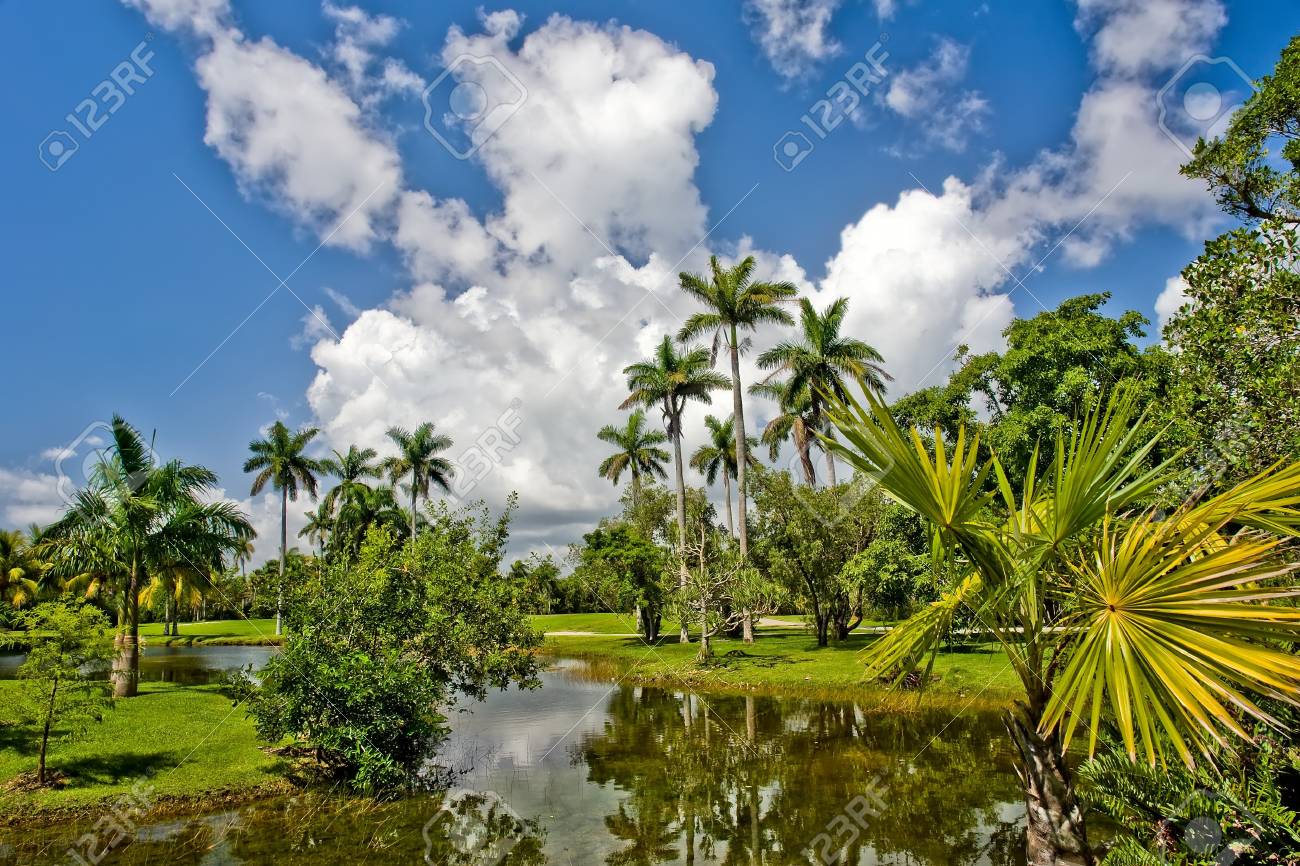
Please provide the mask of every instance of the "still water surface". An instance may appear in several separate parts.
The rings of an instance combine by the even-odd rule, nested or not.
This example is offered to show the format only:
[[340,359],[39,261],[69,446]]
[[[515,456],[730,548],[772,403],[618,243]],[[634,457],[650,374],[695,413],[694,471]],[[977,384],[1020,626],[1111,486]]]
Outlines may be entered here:
[[[844,701],[703,695],[610,682],[571,662],[545,673],[541,690],[502,692],[451,716],[452,735],[436,759],[456,772],[452,797],[420,796],[382,805],[324,793],[279,797],[140,827],[101,862],[105,864],[355,864],[365,863],[542,864],[780,864],[832,862],[866,864],[1022,864],[1021,803],[998,718],[986,711],[889,713]],[[263,662],[270,650],[243,647],[150,650],[145,659],[153,678],[199,681],[215,671]],[[7,853],[21,863],[76,863],[67,852],[94,825],[94,821],[27,833]]]

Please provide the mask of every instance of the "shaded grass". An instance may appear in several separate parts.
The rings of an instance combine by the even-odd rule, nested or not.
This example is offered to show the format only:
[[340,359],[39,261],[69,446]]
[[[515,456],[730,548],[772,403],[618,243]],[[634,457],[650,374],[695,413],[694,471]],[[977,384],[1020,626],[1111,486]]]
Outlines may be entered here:
[[[260,750],[253,723],[218,686],[188,686],[159,682],[142,682],[138,697],[117,701],[101,723],[92,723],[85,732],[71,739],[56,728],[47,759],[50,770],[67,774],[67,787],[28,793],[0,793],[0,823],[45,811],[84,808],[131,791],[133,784],[146,776],[157,801],[185,798],[202,799],[233,791],[246,794],[279,785],[285,762]],[[0,724],[0,789],[15,776],[35,769],[37,761],[36,731],[7,720]],[[11,714],[19,682],[0,680],[0,720]]]
[[[542,652],[560,658],[575,658],[594,663],[604,674],[644,683],[674,684],[695,689],[734,691],[758,691],[839,699],[879,699],[897,691],[864,677],[865,652],[876,636],[855,634],[843,643],[820,648],[808,634],[770,629],[761,631],[753,645],[730,639],[713,640],[713,660],[707,664],[697,663],[698,643],[679,644],[672,634],[652,648],[639,639],[604,636],[548,636]],[[938,654],[933,673],[939,678],[928,686],[925,694],[943,698],[974,699],[1002,706],[1019,693],[1020,685],[1003,652],[994,645],[983,645]]]

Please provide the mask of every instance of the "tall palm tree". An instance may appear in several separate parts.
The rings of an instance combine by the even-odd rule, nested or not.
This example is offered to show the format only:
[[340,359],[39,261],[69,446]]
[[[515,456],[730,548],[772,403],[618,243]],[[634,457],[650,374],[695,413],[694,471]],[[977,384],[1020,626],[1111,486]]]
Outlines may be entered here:
[[318,428],[308,427],[295,432],[290,430],[278,419],[270,428],[267,438],[250,442],[249,449],[254,455],[246,461],[243,468],[244,473],[256,473],[251,489],[251,495],[257,495],[269,484],[281,493],[281,534],[279,576],[277,595],[275,634],[281,635],[285,565],[287,556],[287,505],[290,500],[296,501],[301,488],[314,502],[317,495],[317,475],[326,471],[325,463],[305,455],[305,449],[319,432]]
[[393,483],[397,484],[401,478],[410,475],[409,489],[410,499],[410,529],[412,539],[416,534],[418,519],[418,496],[428,498],[431,484],[435,484],[444,491],[449,491],[454,468],[450,461],[438,455],[452,446],[453,440],[448,436],[436,433],[433,423],[425,422],[412,431],[395,426],[388,429],[387,436],[398,447],[398,455],[387,460],[385,466]]
[[789,325],[794,320],[780,305],[795,298],[798,288],[791,282],[754,282],[755,258],[750,256],[731,268],[725,268],[712,255],[709,278],[683,272],[679,275],[681,288],[704,306],[705,310],[689,316],[677,338],[684,343],[712,331],[713,336],[710,365],[716,360],[720,342],[725,341],[730,359],[736,450],[738,456],[739,526],[740,551],[742,559],[748,556],[747,500],[747,439],[739,365],[740,354],[748,348],[748,338],[741,340],[741,332],[756,330],[760,324],[771,323]]
[[74,586],[87,581],[91,592],[102,593],[106,585],[117,604],[116,657],[113,664],[114,696],[128,697],[136,695],[139,669],[139,606],[141,593],[156,576],[188,568],[196,571],[223,566],[227,556],[233,556],[254,533],[245,516],[229,501],[210,502],[218,477],[206,468],[173,461],[157,466],[137,430],[116,415],[112,423],[112,443],[100,456],[88,486],[79,492],[66,513],[47,530],[42,547],[56,572],[71,579]]
[[669,441],[668,435],[662,431],[645,429],[646,416],[644,411],[638,408],[631,413],[624,427],[620,428],[613,425],[606,425],[598,431],[597,438],[619,449],[603,461],[598,468],[598,474],[617,485],[624,471],[630,471],[633,504],[635,508],[640,505],[641,480],[642,474],[666,479],[665,465],[672,457],[659,446]]
[[[681,442],[683,412],[687,402],[694,401],[711,404],[713,391],[728,387],[728,378],[711,370],[709,352],[703,348],[677,350],[671,337],[665,336],[650,360],[630,365],[624,369],[630,393],[619,408],[626,409],[636,406],[658,407],[662,414],[667,435],[672,442],[676,484],[678,539],[679,556],[684,556],[686,547],[685,486]],[[689,642],[687,627],[683,621],[680,636],[681,643]],[[685,587],[687,577],[683,559],[680,587]]]
[[[708,484],[713,485],[721,474],[726,504],[726,514],[729,533],[734,537],[735,531],[731,498],[731,479],[738,477],[739,458],[736,452],[734,433],[734,422],[732,416],[722,421],[709,414],[704,420],[709,433],[709,441],[699,447],[691,457],[690,465],[704,475]],[[751,467],[758,464],[751,451],[758,446],[757,440],[750,436],[746,456]]]
[[1123,390],[1060,435],[1041,472],[1034,452],[1018,492],[996,454],[982,461],[978,440],[960,430],[951,445],[936,435],[931,451],[917,431],[903,432],[877,394],[866,393],[867,405],[833,403],[827,408],[841,440],[827,443],[855,468],[871,474],[888,494],[932,524],[936,555],[953,576],[948,593],[872,645],[869,674],[914,666],[939,645],[959,608],[969,608],[1002,646],[1024,689],[1024,699],[1006,714],[1006,726],[1018,753],[1028,812],[1027,853],[1031,864],[1092,863],[1084,818],[1063,756],[1082,725],[1092,751],[1104,718],[1132,759],[1154,764],[1175,756],[1190,766],[1200,757],[1211,761],[1233,735],[1249,739],[1246,721],[1270,719],[1248,692],[1294,703],[1300,700],[1300,659],[1281,648],[1300,640],[1300,609],[1275,602],[1297,592],[1283,582],[1300,563],[1282,541],[1300,531],[1300,464],[1278,465],[1217,495],[1190,501],[1169,513],[1142,505],[1177,477],[1172,461],[1150,465],[1159,437],[1144,437],[1145,415],[1136,412],[1132,392]]
[[[848,396],[847,379],[865,390],[881,391],[892,378],[883,368],[883,359],[879,352],[864,341],[844,336],[840,333],[847,310],[849,300],[841,298],[834,301],[820,315],[808,299],[800,299],[800,341],[784,341],[759,355],[759,368],[775,371],[769,379],[781,372],[788,372],[788,385],[794,393],[807,391],[810,417],[815,431],[824,427],[824,407],[827,394],[842,402]],[[836,482],[833,451],[825,452],[829,485],[834,486]]]
[[796,452],[799,457],[806,482],[810,487],[816,484],[815,468],[811,458],[811,447],[815,439],[815,421],[811,414],[811,401],[808,389],[798,390],[791,389],[787,381],[773,380],[752,385],[749,389],[750,394],[769,397],[777,404],[778,412],[766,425],[761,435],[761,443],[768,446],[770,460],[776,461],[782,444],[791,439]]
[[338,483],[324,494],[321,502],[326,514],[332,514],[340,506],[340,502],[346,502],[361,494],[361,488],[368,487],[365,479],[378,479],[382,477],[382,467],[376,463],[377,453],[372,447],[363,449],[351,444],[345,454],[333,449],[332,456],[319,461],[322,470],[338,479]]

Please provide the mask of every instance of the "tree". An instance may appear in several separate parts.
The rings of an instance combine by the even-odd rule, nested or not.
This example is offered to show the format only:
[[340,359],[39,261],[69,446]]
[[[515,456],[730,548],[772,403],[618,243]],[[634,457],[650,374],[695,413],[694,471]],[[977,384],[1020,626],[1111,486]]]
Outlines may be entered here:
[[372,448],[361,449],[351,444],[345,454],[333,449],[331,457],[321,460],[319,464],[322,472],[332,475],[338,479],[338,483],[326,492],[320,504],[326,514],[331,514],[363,494],[363,488],[368,488],[367,479],[377,479],[382,477],[382,468],[376,464],[377,452]]
[[[1148,322],[1139,312],[1129,310],[1114,319],[1099,312],[1110,296],[1107,292],[1067,298],[1054,310],[1041,312],[1030,318],[1013,320],[1004,331],[1006,351],[970,356],[962,348],[958,354],[959,366],[946,384],[907,396],[894,407],[899,424],[916,424],[928,438],[937,426],[951,438],[962,425],[979,433],[987,452],[996,452],[1016,483],[1036,447],[1069,429],[1075,417],[1106,400],[1120,382],[1139,389],[1142,402],[1162,399],[1168,383],[1169,354],[1157,346],[1141,350],[1136,343]],[[970,406],[982,401],[985,420],[977,420]]]
[[392,483],[396,485],[402,477],[410,476],[409,484],[411,517],[410,530],[412,536],[416,535],[418,520],[418,497],[422,496],[427,500],[432,483],[445,491],[450,491],[449,483],[454,471],[451,462],[438,454],[452,446],[453,442],[450,437],[436,433],[433,423],[425,422],[412,431],[395,426],[388,429],[387,436],[397,447],[399,454],[384,462]]
[[863,619],[862,594],[853,592],[839,578],[846,564],[876,536],[878,498],[860,495],[851,482],[834,487],[815,488],[796,485],[789,473],[766,470],[755,473],[755,508],[757,515],[755,557],[760,570],[781,583],[809,614],[819,646],[826,646],[833,635],[836,640],[844,639]]
[[630,472],[634,505],[639,503],[642,476],[666,478],[664,466],[671,459],[669,454],[659,446],[668,441],[668,435],[661,431],[645,431],[645,413],[641,408],[632,412],[623,428],[607,425],[598,431],[597,438],[619,449],[603,461],[598,468],[598,474],[617,485],[624,471]]
[[357,556],[368,533],[374,527],[387,527],[397,539],[409,537],[407,515],[399,505],[393,488],[383,485],[377,487],[361,486],[353,498],[342,506],[336,518],[331,550],[339,552],[345,560],[352,560]]
[[233,556],[254,533],[245,516],[229,501],[212,501],[218,479],[210,469],[174,460],[158,466],[137,430],[117,415],[111,425],[112,442],[101,454],[86,488],[82,489],[64,515],[46,530],[43,548],[48,552],[53,570],[76,586],[86,584],[88,596],[106,589],[117,606],[116,655],[113,666],[114,696],[129,697],[136,695],[139,669],[139,596],[154,578],[184,570],[221,570],[226,556]]
[[756,261],[752,255],[730,268],[723,268],[716,256],[711,256],[709,278],[683,272],[680,276],[680,287],[704,306],[705,310],[688,317],[677,337],[683,344],[709,332],[713,332],[710,367],[716,358],[721,340],[725,342],[730,358],[736,450],[738,458],[739,533],[741,558],[748,557],[747,496],[748,492],[746,471],[748,460],[747,440],[739,365],[739,357],[748,347],[748,338],[741,342],[741,331],[755,331],[760,324],[793,324],[793,318],[779,305],[795,298],[798,288],[791,282],[753,282]]
[[244,687],[259,734],[272,743],[290,735],[314,754],[322,770],[365,792],[387,792],[412,786],[425,759],[447,734],[445,715],[459,694],[481,700],[489,688],[537,685],[535,650],[541,639],[529,626],[521,586],[503,579],[498,570],[508,537],[509,509],[498,521],[470,511],[452,512],[441,503],[432,510],[429,528],[400,547],[392,531],[381,526],[370,531],[355,562],[332,559],[314,585],[295,588],[287,610],[288,635],[282,653],[272,658],[261,673],[261,682],[246,680]]
[[82,731],[88,722],[101,720],[103,711],[111,706],[104,683],[93,679],[95,671],[112,657],[113,651],[106,634],[109,624],[102,612],[90,605],[71,605],[60,602],[46,602],[22,615],[22,624],[27,629],[31,645],[26,659],[16,672],[22,683],[17,704],[19,721],[36,727],[39,732],[36,783],[43,786],[47,783],[47,751],[51,732],[56,726],[68,728],[72,732]]
[[784,442],[791,439],[799,459],[806,484],[811,487],[816,485],[816,474],[810,450],[816,439],[813,433],[816,422],[812,415],[810,394],[807,389],[799,390],[792,389],[787,381],[773,380],[752,385],[749,390],[751,394],[767,396],[777,404],[779,411],[765,427],[761,435],[761,442],[769,447],[769,459],[775,461]]
[[40,593],[43,576],[47,570],[46,564],[42,563],[29,536],[18,530],[0,530],[0,602],[17,609],[31,604]]
[[1202,484],[1220,475],[1226,484],[1251,477],[1278,460],[1300,460],[1300,280],[1296,230],[1273,223],[1260,231],[1237,229],[1207,243],[1203,254],[1183,271],[1188,301],[1166,326],[1165,337],[1173,350],[1173,368],[1169,418],[1190,448],[1188,463]]
[[[686,544],[686,497],[681,444],[683,411],[687,402],[694,401],[711,404],[713,391],[728,387],[728,378],[712,371],[708,350],[700,348],[683,350],[679,354],[670,336],[665,336],[651,360],[630,365],[624,369],[630,394],[619,408],[625,409],[635,406],[657,406],[662,412],[667,435],[673,444],[677,499],[678,549],[684,549]],[[689,642],[686,622],[681,624],[680,642]],[[682,573],[682,586],[686,580]]]
[[[735,530],[731,500],[731,479],[738,477],[738,459],[734,436],[734,420],[731,416],[723,421],[709,414],[704,420],[710,436],[709,441],[698,448],[691,458],[690,465],[704,475],[708,485],[714,485],[721,474],[723,483],[728,531],[734,536]],[[758,446],[757,440],[750,437],[746,454],[750,466],[757,465],[757,461],[752,455],[752,449]]]
[[[758,360],[759,368],[775,371],[768,377],[769,382],[777,373],[787,373],[786,387],[794,394],[807,393],[807,414],[813,429],[818,430],[824,426],[824,403],[828,396],[843,400],[848,394],[848,380],[862,388],[881,391],[892,378],[883,368],[883,359],[879,352],[863,341],[840,335],[848,305],[846,297],[833,301],[820,315],[808,299],[800,299],[800,342],[784,341],[761,354]],[[826,451],[828,484],[834,486],[836,482],[833,454]]]
[[308,427],[292,433],[281,421],[277,420],[271,427],[266,439],[252,441],[248,447],[254,455],[246,461],[243,468],[244,473],[257,472],[251,488],[251,495],[257,496],[268,483],[281,493],[280,585],[277,590],[275,635],[282,634],[283,579],[287,554],[287,505],[290,500],[297,501],[300,488],[314,501],[317,494],[317,475],[326,471],[325,463],[306,456],[305,449],[319,432],[318,428]]
[[323,501],[317,508],[306,512],[307,520],[303,528],[299,530],[298,536],[306,538],[317,546],[318,556],[323,560],[326,541],[333,529],[334,521],[330,510]]
[[583,544],[578,553],[578,564],[572,579],[578,579],[599,598],[625,610],[629,608],[633,610],[637,626],[646,642],[652,644],[658,641],[665,603],[663,585],[664,559],[658,547],[640,535],[635,528],[622,522],[607,526],[602,526],[583,536]]
[[[1284,49],[1272,75],[1261,78],[1248,98],[1232,115],[1224,136],[1207,141],[1201,138],[1194,147],[1193,158],[1180,170],[1186,177],[1204,180],[1226,212],[1247,220],[1300,224],[1300,36],[1295,36]],[[1274,154],[1269,146],[1281,143],[1280,151]]]
[[533,553],[527,560],[516,560],[511,564],[507,579],[518,584],[522,587],[525,608],[530,614],[547,614],[563,612],[555,608],[563,605],[560,569],[550,554],[543,557]]
[[[868,393],[868,405],[839,404],[829,412],[840,438],[830,446],[859,470],[874,473],[887,493],[926,520],[936,534],[934,553],[954,579],[941,598],[872,645],[868,674],[913,667],[934,650],[959,607],[968,606],[1001,645],[1026,694],[1004,720],[1017,752],[1028,812],[1027,853],[1030,864],[1092,863],[1092,852],[1065,752],[1082,724],[1094,751],[1103,720],[1115,727],[1128,760],[1154,764],[1174,755],[1193,766],[1198,755],[1209,761],[1228,736],[1249,737],[1239,720],[1264,714],[1248,693],[1286,700],[1300,699],[1300,662],[1269,643],[1300,640],[1300,611],[1270,603],[1296,591],[1276,582],[1299,564],[1280,551],[1278,538],[1300,530],[1300,463],[1271,469],[1217,495],[1187,502],[1171,513],[1138,507],[1175,474],[1170,461],[1148,464],[1159,437],[1147,435],[1131,389],[1122,389],[1058,437],[1040,473],[1037,454],[1032,454],[1017,493],[999,456],[981,458],[977,439],[960,430],[951,445],[939,434],[929,450],[917,435],[902,432],[879,399]],[[985,482],[996,478],[996,494]]]

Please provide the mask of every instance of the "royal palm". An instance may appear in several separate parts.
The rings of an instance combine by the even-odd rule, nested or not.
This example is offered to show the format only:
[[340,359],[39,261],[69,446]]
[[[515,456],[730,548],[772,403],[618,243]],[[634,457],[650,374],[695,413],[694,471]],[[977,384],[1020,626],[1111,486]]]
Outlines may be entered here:
[[327,470],[325,464],[306,455],[305,449],[319,432],[317,428],[310,427],[294,432],[277,420],[270,429],[266,439],[252,441],[248,447],[254,456],[245,461],[243,472],[256,474],[251,489],[251,495],[257,495],[269,484],[281,493],[281,538],[275,633],[281,634],[285,566],[287,557],[287,507],[290,500],[296,501],[301,489],[314,501],[317,494],[317,475]]
[[372,448],[361,448],[352,444],[344,454],[334,449],[332,456],[319,462],[322,470],[338,479],[338,483],[324,494],[321,501],[321,506],[326,514],[333,514],[344,504],[362,494],[362,488],[369,487],[368,479],[378,479],[382,477],[382,468],[377,462],[377,451]]
[[666,478],[664,466],[672,457],[659,446],[669,441],[669,436],[663,431],[646,429],[646,417],[643,409],[636,409],[629,416],[623,428],[608,424],[597,432],[597,439],[614,446],[617,450],[600,464],[597,474],[617,485],[624,472],[630,472],[633,507],[640,505],[641,481],[643,476]]
[[[840,335],[848,305],[847,299],[842,298],[832,302],[820,315],[808,299],[800,299],[800,340],[782,342],[759,355],[758,364],[762,369],[788,373],[786,384],[791,394],[807,395],[807,416],[814,431],[824,427],[824,405],[828,396],[844,401],[848,395],[847,382],[855,382],[860,388],[881,391],[891,378],[882,368],[883,358],[875,349],[863,341]],[[828,483],[833,486],[836,482],[833,452],[826,452]]]
[[[709,414],[704,420],[709,434],[709,440],[697,449],[691,457],[690,465],[703,474],[709,486],[715,484],[721,475],[723,485],[728,529],[734,537],[735,531],[731,498],[731,479],[738,477],[738,458],[735,445],[733,420],[730,416],[723,421]],[[752,450],[759,443],[751,437],[747,443],[747,455],[750,466],[757,465],[757,461],[752,455]]]
[[390,427],[386,435],[397,446],[398,454],[384,462],[384,466],[394,484],[409,474],[410,514],[411,537],[416,534],[418,519],[418,497],[428,498],[431,485],[435,485],[445,491],[449,491],[453,468],[452,463],[438,454],[453,445],[451,437],[436,433],[433,423],[425,422],[410,432],[400,427]]
[[688,273],[680,274],[680,287],[706,308],[687,319],[678,336],[683,343],[711,332],[713,336],[710,363],[716,358],[720,344],[725,342],[730,361],[736,448],[738,458],[739,538],[742,559],[748,555],[747,500],[747,442],[739,359],[749,341],[741,338],[742,332],[753,331],[762,323],[793,324],[793,319],[780,305],[793,299],[798,289],[790,282],[753,282],[755,260],[751,255],[732,268],[724,268],[715,256],[710,258],[710,272],[708,278]]
[[996,454],[981,461],[978,437],[968,440],[963,429],[950,444],[937,432],[930,447],[917,431],[901,431],[878,396],[868,393],[866,406],[838,404],[827,408],[840,440],[826,443],[854,467],[873,476],[886,492],[929,522],[936,534],[936,563],[949,574],[949,592],[871,646],[870,675],[916,666],[943,641],[958,610],[966,607],[1000,644],[1024,687],[1024,698],[1007,714],[1006,725],[1016,747],[1028,810],[1028,861],[1036,866],[1093,862],[1081,809],[1064,756],[1073,739],[1083,731],[1091,752],[1104,725],[1113,731],[1131,759],[1154,764],[1169,759],[1212,762],[1231,736],[1249,738],[1243,722],[1267,717],[1249,693],[1294,702],[1300,699],[1300,659],[1281,648],[1300,640],[1300,609],[1273,603],[1295,593],[1281,582],[1296,565],[1295,554],[1278,545],[1300,529],[1300,464],[1278,466],[1229,490],[1167,511],[1147,504],[1177,479],[1169,462],[1151,466],[1159,437],[1149,439],[1128,391],[1061,433],[1044,461],[1035,452],[1016,491]]
[[[727,378],[711,370],[709,351],[701,348],[678,350],[670,336],[665,336],[650,360],[631,365],[624,369],[630,393],[620,408],[627,409],[635,406],[658,407],[662,414],[667,435],[672,442],[676,484],[678,539],[679,555],[684,556],[686,545],[685,488],[681,441],[683,412],[687,402],[694,401],[708,404],[712,402],[712,391],[727,388]],[[688,642],[686,626],[683,622],[681,633],[682,642]],[[685,573],[680,580],[685,584]]]

